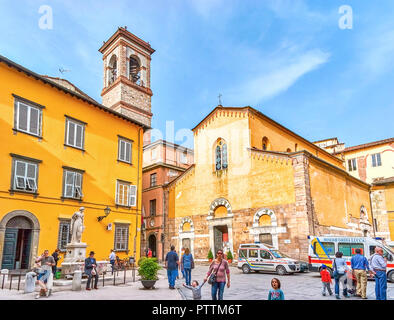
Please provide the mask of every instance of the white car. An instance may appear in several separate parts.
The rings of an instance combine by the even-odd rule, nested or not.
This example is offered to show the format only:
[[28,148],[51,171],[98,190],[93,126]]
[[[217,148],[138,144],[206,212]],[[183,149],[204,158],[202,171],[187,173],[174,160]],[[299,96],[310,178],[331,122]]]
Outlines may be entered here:
[[262,271],[265,272],[274,272],[280,275],[288,274],[292,274],[296,272],[300,272],[300,264],[298,261],[288,257],[272,247],[259,243],[252,243],[248,244],[241,244],[238,250],[238,268],[242,270],[245,273],[250,273],[252,270],[256,272]]

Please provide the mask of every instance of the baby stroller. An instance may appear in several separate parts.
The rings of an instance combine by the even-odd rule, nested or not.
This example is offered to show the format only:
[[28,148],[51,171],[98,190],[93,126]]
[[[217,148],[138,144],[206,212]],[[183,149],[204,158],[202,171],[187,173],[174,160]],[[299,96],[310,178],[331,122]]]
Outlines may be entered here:
[[346,276],[347,276],[346,282],[347,288],[347,293],[350,295],[356,295],[357,280],[352,271],[348,271]]

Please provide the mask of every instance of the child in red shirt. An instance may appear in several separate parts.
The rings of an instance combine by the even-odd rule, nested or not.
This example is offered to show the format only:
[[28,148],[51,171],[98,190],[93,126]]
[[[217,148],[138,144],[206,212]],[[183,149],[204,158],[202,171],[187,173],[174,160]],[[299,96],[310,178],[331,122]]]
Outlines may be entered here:
[[320,270],[322,285],[322,295],[325,296],[326,296],[326,288],[331,296],[333,293],[331,289],[331,284],[332,282],[330,273],[327,269],[327,266],[323,264],[321,267],[321,272]]

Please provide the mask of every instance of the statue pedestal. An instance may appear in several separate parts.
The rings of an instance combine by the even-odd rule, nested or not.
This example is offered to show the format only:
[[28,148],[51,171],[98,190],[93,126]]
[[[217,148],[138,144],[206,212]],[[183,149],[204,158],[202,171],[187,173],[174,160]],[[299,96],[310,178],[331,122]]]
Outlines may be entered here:
[[62,276],[73,275],[75,271],[79,270],[84,272],[84,261],[86,257],[86,253],[87,243],[70,243],[66,245],[67,252],[64,259],[61,265],[62,272]]

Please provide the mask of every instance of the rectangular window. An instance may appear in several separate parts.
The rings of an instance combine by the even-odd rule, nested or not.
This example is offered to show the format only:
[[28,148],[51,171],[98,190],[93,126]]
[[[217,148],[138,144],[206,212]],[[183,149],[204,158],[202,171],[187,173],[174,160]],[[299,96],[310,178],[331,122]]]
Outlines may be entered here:
[[66,135],[65,144],[79,149],[84,149],[85,124],[69,118],[66,118]]
[[258,250],[254,249],[249,249],[249,258],[258,258]]
[[131,163],[132,147],[132,142],[125,139],[119,138],[118,149],[118,160],[129,163]]
[[156,214],[156,199],[152,200],[150,200],[150,214],[151,216],[155,216]]
[[381,160],[381,154],[379,153],[375,153],[377,154],[372,154],[372,166],[375,167],[380,166],[382,165]]
[[15,159],[14,157],[13,162],[13,173],[12,184],[11,189],[13,190],[24,191],[34,193],[38,192],[37,191],[38,164],[24,160],[20,159]]
[[181,160],[180,158],[181,163],[186,164],[187,164],[187,152],[185,151],[181,153]]
[[339,243],[338,246],[338,251],[342,252],[343,254],[343,256],[347,257],[352,256],[356,254],[355,250],[357,249],[361,249],[361,254],[364,254],[364,246],[363,244],[351,243]]
[[239,252],[239,257],[243,258],[247,258],[247,249],[240,249]]
[[355,171],[357,170],[356,159],[357,158],[352,158],[354,159],[349,159],[348,162],[348,170],[351,171]]
[[14,121],[16,130],[24,132],[40,137],[42,133],[42,109],[29,103],[25,101],[19,101],[17,98],[15,101],[15,108]]
[[328,255],[330,256],[335,254],[335,244],[332,242],[321,242],[321,246],[319,242],[315,242],[313,248],[314,253],[319,256],[324,256]]
[[157,182],[157,175],[158,174],[154,173],[150,175],[150,185],[151,187],[156,186]]
[[67,169],[65,170],[64,171],[64,178],[63,195],[65,198],[69,198],[80,199],[83,197],[82,190],[82,174],[81,172],[73,171]]
[[59,224],[58,242],[58,246],[57,247],[62,251],[66,251],[66,245],[70,242],[71,238],[70,229],[70,220],[61,220]]
[[127,251],[128,249],[128,239],[129,229],[129,225],[127,225],[115,224],[115,228],[114,245],[114,249],[118,251]]
[[157,148],[155,148],[151,150],[151,159],[154,160],[157,158]]
[[116,194],[116,204],[123,206],[129,206],[131,207],[136,206],[137,190],[137,186],[131,184],[127,182],[119,181],[118,179],[117,183]]

